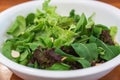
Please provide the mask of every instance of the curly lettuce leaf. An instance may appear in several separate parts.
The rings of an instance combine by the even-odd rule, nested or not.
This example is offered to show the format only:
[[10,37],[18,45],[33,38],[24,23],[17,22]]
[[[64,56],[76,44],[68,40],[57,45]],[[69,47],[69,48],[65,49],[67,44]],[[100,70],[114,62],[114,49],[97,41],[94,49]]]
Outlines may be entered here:
[[16,20],[13,24],[8,30],[7,33],[13,35],[14,37],[18,37],[21,33],[22,35],[26,29],[26,21],[24,17],[22,16],[17,16]]

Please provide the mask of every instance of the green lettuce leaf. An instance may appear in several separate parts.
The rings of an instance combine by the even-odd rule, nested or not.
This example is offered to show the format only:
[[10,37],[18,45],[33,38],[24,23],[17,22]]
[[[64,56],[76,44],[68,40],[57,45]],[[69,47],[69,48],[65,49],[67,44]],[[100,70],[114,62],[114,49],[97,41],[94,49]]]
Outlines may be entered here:
[[116,26],[112,26],[111,28],[110,26],[110,34],[112,38],[112,40],[114,40],[117,33],[117,29],[118,30]]
[[22,35],[26,29],[26,21],[24,17],[22,16],[17,16],[16,20],[13,24],[8,30],[7,33],[13,35],[14,37],[18,37],[21,33]]

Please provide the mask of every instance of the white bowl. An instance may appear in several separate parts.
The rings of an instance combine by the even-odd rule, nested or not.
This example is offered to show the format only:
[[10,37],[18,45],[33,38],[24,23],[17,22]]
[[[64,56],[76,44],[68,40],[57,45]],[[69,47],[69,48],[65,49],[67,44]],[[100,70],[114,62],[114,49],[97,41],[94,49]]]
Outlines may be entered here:
[[[75,70],[65,71],[50,71],[38,69],[31,68],[17,64],[18,63],[13,62],[2,55],[2,53],[0,53],[0,62],[4,65],[8,67],[10,69],[17,75],[22,78],[26,80],[96,80],[105,75],[118,65],[120,64],[120,55],[119,55],[113,59],[99,66],[92,67],[84,69]],[[51,3],[51,5],[58,5],[57,12],[63,15],[67,15],[71,9],[75,9],[77,13],[81,13],[83,12],[88,16],[92,14],[94,11],[96,14],[95,21],[96,23],[100,23],[104,24],[108,26],[114,25],[118,26],[118,32],[117,37],[116,41],[120,43],[120,36],[119,37],[118,35],[120,35],[120,14],[120,10],[114,7],[107,4],[96,1],[89,1],[71,0],[52,0]],[[14,7],[8,9],[4,11],[0,14],[0,46],[5,41],[6,37],[5,33],[8,28],[12,23],[15,19],[17,15],[21,15],[25,16],[29,13],[31,12],[35,12],[37,8],[41,9],[41,4],[42,4],[44,0],[39,0],[41,1],[33,1],[21,4]]]

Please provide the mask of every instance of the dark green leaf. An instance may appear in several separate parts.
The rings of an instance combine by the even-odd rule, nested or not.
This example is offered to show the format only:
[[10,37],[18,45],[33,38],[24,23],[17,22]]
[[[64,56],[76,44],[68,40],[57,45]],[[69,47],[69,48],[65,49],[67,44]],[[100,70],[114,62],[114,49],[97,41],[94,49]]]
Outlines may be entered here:
[[96,43],[98,47],[102,47],[105,51],[105,54],[100,56],[102,57],[102,58],[106,60],[110,60],[115,57],[115,55],[113,51],[103,42],[97,38],[96,38],[93,36],[91,36],[90,39],[91,42],[95,42]]
[[28,63],[28,59],[24,59],[24,60],[19,63],[19,64],[26,65]]
[[73,44],[72,45],[72,46],[77,54],[82,58],[84,58],[89,61],[91,61],[96,60],[98,56],[97,49],[97,45],[94,43],[85,44],[79,43],[75,43]]
[[112,53],[113,51],[115,56],[112,57],[114,57],[120,54],[120,46],[108,46],[112,51]]
[[80,18],[79,23],[78,21],[77,26],[75,31],[78,32],[76,31],[81,31],[82,27],[85,28],[86,23],[87,25],[87,20],[85,14],[83,13]]
[[80,20],[80,16],[76,14],[75,15],[75,10],[73,8],[70,12],[69,17],[73,18],[75,22],[78,22]]
[[89,61],[85,60],[86,59],[76,57],[72,55],[68,54],[64,52],[60,49],[56,49],[55,51],[56,53],[61,55],[67,57],[67,60],[70,61],[76,61],[80,63],[84,68],[89,67],[90,67],[90,65]]
[[70,66],[64,63],[56,63],[52,65],[52,66],[46,69],[50,70],[69,70],[70,68]]
[[98,38],[99,38],[101,33],[102,33],[102,28],[100,27],[95,27],[94,25],[93,31],[93,35]]
[[27,26],[34,23],[35,15],[34,13],[31,13],[27,15],[26,20],[26,24]]
[[61,50],[62,49],[56,48],[55,51],[55,53],[59,54],[68,58],[70,58],[68,59],[72,61],[76,61],[80,58],[78,58],[72,55],[66,53]]
[[75,15],[75,10],[73,8],[70,12],[69,16],[72,17],[76,16]]
[[34,68],[39,68],[39,66],[37,62],[38,61],[35,61],[34,66]]
[[102,30],[108,30],[110,29],[106,26],[102,24],[98,24],[94,26],[97,27],[102,28]]
[[79,59],[78,61],[83,67],[84,68],[90,67],[91,66],[90,62],[84,59]]

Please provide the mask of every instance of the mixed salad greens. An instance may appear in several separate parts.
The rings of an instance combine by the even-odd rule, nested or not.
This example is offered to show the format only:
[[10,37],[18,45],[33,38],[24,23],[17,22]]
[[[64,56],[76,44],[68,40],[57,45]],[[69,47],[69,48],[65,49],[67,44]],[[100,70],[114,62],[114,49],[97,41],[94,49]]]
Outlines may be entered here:
[[116,43],[115,43],[114,39],[117,32],[117,27],[112,27],[108,28],[107,26],[100,24],[95,24],[95,23],[92,19],[93,15],[88,18],[87,19],[84,13],[80,15],[75,13],[75,10],[71,10],[69,16],[62,16],[56,13],[56,6],[50,6],[49,4],[50,0],[46,0],[43,4],[43,10],[37,10],[36,13],[31,13],[29,14],[25,17],[21,16],[17,16],[16,20],[8,30],[6,34],[11,35],[11,38],[7,39],[2,48],[2,53],[8,58],[20,64],[31,67],[40,69],[53,70],[72,70],[90,67],[91,66],[95,66],[96,64],[100,64],[112,59],[118,55],[119,55],[120,51],[120,46]]

